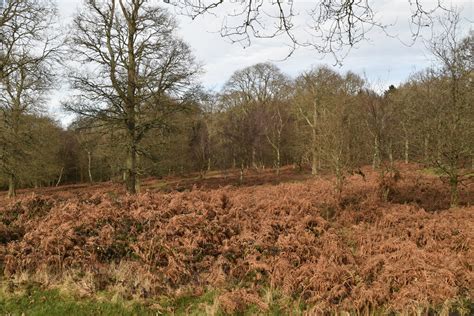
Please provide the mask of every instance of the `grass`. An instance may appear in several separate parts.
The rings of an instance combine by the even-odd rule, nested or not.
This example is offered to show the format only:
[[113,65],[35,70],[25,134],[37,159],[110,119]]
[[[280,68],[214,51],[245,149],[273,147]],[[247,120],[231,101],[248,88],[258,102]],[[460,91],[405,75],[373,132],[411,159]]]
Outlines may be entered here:
[[[105,293],[89,298],[80,298],[76,296],[65,294],[57,289],[42,289],[36,285],[28,285],[21,290],[11,294],[5,287],[0,291],[0,315],[16,315],[20,316],[41,315],[49,316],[76,315],[80,316],[99,315],[205,315],[221,316],[227,314],[219,307],[219,292],[210,290],[199,296],[183,296],[175,298],[162,297],[154,301],[120,301]],[[263,311],[254,305],[247,306],[246,310],[234,314],[243,316],[252,315],[302,315],[307,308],[301,301],[294,301],[281,295],[277,290],[265,289],[260,294],[269,307],[268,311]],[[469,315],[474,309],[474,303],[468,300],[451,305],[446,315],[453,311],[455,315]],[[443,314],[444,306],[438,306],[438,308],[431,310],[436,314]],[[373,314],[386,314],[379,311]],[[357,313],[347,313],[351,315]]]
[[[92,298],[86,298],[68,294],[58,289],[42,289],[36,284],[24,285],[12,292],[3,284],[0,290],[0,315],[38,315],[52,316],[73,315],[83,316],[96,315],[190,315],[213,315],[217,316],[226,315],[219,305],[219,292],[211,290],[199,296],[183,296],[175,298],[162,297],[155,300],[141,301],[124,301],[115,299],[107,293],[98,293]],[[245,311],[237,312],[236,315],[288,315],[288,304],[296,307],[292,314],[297,315],[301,314],[300,306],[296,306],[290,302],[281,298],[279,293],[262,293],[264,297],[271,294],[272,298],[268,298],[269,310],[263,311],[254,305],[249,305]]]
[[219,315],[223,315],[219,308],[217,301],[218,292],[213,291],[209,291],[200,296],[183,296],[173,299],[163,298],[159,305],[167,310],[172,311],[176,315]]
[[91,298],[81,298],[76,296],[65,294],[57,289],[42,289],[37,286],[28,286],[23,289],[14,293],[9,293],[4,288],[0,293],[0,315],[38,315],[52,316],[73,315],[83,316],[96,315],[128,315],[167,315],[171,314],[176,315],[224,315],[219,309],[217,301],[217,292],[209,291],[200,296],[184,296],[172,299],[164,297],[155,301],[123,301],[115,299],[106,293],[102,293]]
[[157,315],[157,310],[135,303],[128,304],[117,302],[118,303],[88,299],[78,299],[66,296],[60,294],[58,290],[41,290],[36,288],[30,289],[20,295],[10,295],[3,292],[0,296],[0,314],[5,315],[46,315],[50,316],[61,315],[128,315]]

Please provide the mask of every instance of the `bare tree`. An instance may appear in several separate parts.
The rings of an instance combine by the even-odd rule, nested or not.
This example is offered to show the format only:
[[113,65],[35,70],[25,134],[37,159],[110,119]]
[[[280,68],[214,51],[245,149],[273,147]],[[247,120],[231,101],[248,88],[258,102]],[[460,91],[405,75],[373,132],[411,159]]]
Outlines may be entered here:
[[275,167],[277,176],[280,174],[282,150],[282,144],[284,137],[285,130],[289,124],[291,118],[289,109],[290,105],[288,100],[276,100],[267,105],[267,117],[264,130],[265,137],[275,153]]
[[431,114],[436,124],[438,147],[439,153],[435,158],[434,163],[448,179],[451,187],[451,206],[457,206],[459,193],[458,186],[470,176],[464,174],[462,170],[472,153],[472,142],[474,126],[474,113],[472,105],[473,95],[473,84],[472,79],[473,67],[474,37],[472,33],[462,41],[459,37],[459,13],[451,12],[438,20],[443,30],[427,44],[435,58],[440,62],[438,87],[439,103],[443,105],[439,110]]
[[352,72],[349,72],[340,78],[343,80],[334,82],[335,86],[333,88],[336,92],[333,98],[324,103],[321,110],[320,125],[321,158],[326,165],[333,173],[336,177],[335,187],[337,198],[341,196],[345,180],[347,173],[352,172],[355,168],[360,166],[360,153],[363,151],[361,139],[354,136],[362,134],[363,125],[360,119],[363,107],[358,96],[360,92],[364,87],[365,83],[363,79]]
[[[336,62],[340,62],[352,47],[358,43],[367,39],[371,30],[377,28],[391,35],[389,28],[391,24],[376,14],[376,9],[373,2],[366,0],[319,0],[303,3],[279,0],[272,1],[258,0],[252,0],[229,2],[221,0],[174,0],[165,2],[175,5],[181,13],[194,19],[201,15],[224,13],[221,35],[235,42],[241,43],[246,46],[250,44],[253,38],[271,38],[283,35],[292,44],[289,55],[299,46],[311,47],[320,53],[333,55]],[[443,5],[443,0],[432,2],[425,0],[407,0],[406,4],[410,13],[408,17],[411,23],[412,40],[418,38],[422,29],[432,24],[434,14],[441,10],[447,10]]]
[[20,166],[25,160],[26,149],[22,146],[30,141],[32,136],[28,132],[28,128],[25,128],[26,116],[38,110],[44,102],[45,95],[52,86],[54,79],[54,64],[60,45],[57,41],[57,37],[52,30],[55,18],[55,7],[49,2],[29,0],[22,1],[18,0],[13,0],[8,2],[2,16],[2,48],[0,88],[0,104],[1,118],[5,123],[5,139],[0,149],[0,165],[2,172],[9,175],[9,196],[13,197],[16,193],[17,171]]
[[311,167],[313,175],[317,175],[321,164],[321,143],[320,141],[322,128],[321,119],[322,111],[338,92],[337,89],[341,87],[342,78],[338,73],[327,67],[319,67],[304,73],[297,78],[295,84],[295,97],[294,101],[300,117],[309,131],[308,144],[309,151],[311,158]]
[[336,176],[336,192],[339,196],[342,191],[345,176],[359,161],[357,152],[361,152],[360,142],[356,136],[361,132],[360,115],[362,111],[361,103],[358,95],[364,87],[364,80],[355,74],[350,72],[342,75],[327,67],[320,67],[305,73],[296,79],[295,105],[299,119],[306,126],[307,142],[307,147],[312,157],[311,166],[313,175],[317,174],[319,169],[326,168],[332,171]]
[[138,171],[137,158],[144,153],[139,146],[142,139],[150,130],[166,126],[167,120],[171,114],[180,109],[187,100],[183,98],[199,68],[194,59],[188,46],[175,35],[176,23],[166,11],[143,0],[86,0],[82,11],[76,16],[68,40],[70,51],[75,61],[81,63],[81,69],[75,68],[69,75],[72,87],[79,92],[74,98],[65,104],[66,109],[84,116],[100,119],[103,123],[110,124],[125,131],[127,138],[126,142],[127,160],[125,169],[127,175],[126,184],[128,192],[136,193]]
[[[268,142],[275,152],[275,158],[278,173],[281,161],[280,156],[280,151],[282,136],[282,130],[286,122],[283,111],[289,94],[289,81],[276,66],[270,63],[260,63],[235,72],[225,85],[222,100],[223,106],[228,109],[229,126],[236,124],[240,126],[241,131],[236,131],[234,125],[231,129],[226,128],[227,134],[239,144],[240,149],[247,148],[246,151],[251,157],[240,156],[236,158],[240,160],[248,158],[252,167],[257,168],[257,154],[263,143]],[[245,152],[238,155],[245,155]]]
[[365,106],[365,122],[373,144],[373,151],[372,165],[373,169],[379,169],[387,160],[394,161],[390,157],[390,135],[393,119],[393,111],[386,99],[371,90],[364,90],[360,97]]

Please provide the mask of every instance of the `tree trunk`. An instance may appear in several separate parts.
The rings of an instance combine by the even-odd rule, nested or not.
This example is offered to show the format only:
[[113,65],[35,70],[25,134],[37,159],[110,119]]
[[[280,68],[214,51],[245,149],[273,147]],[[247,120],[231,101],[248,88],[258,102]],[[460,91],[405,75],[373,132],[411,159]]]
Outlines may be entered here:
[[374,139],[374,147],[373,164],[373,169],[376,169],[380,167],[380,158],[381,160],[380,153],[380,147],[379,138],[376,136]]
[[140,177],[136,177],[135,188],[135,193],[140,193],[141,191],[141,184]]
[[317,142],[316,131],[313,127],[312,132],[312,170],[312,175],[317,175],[318,173],[318,166],[317,147]]
[[425,136],[424,141],[424,159],[425,163],[428,163],[429,161],[429,141],[428,137]]
[[408,137],[406,137],[405,142],[405,164],[408,164],[409,162],[409,142]]
[[313,150],[312,163],[312,175],[317,175],[318,173],[318,162],[316,154],[315,155],[316,150]]
[[[15,146],[16,147],[18,144],[19,135],[20,119],[21,113],[19,109],[20,107],[20,100],[18,96],[14,102],[15,107],[12,112],[12,122],[13,138]],[[9,185],[8,198],[12,198],[16,196],[16,168],[14,168],[10,170],[9,181]],[[19,148],[14,148],[18,151]]]
[[16,180],[14,174],[10,174],[9,177],[9,186],[8,197],[11,198],[17,197],[16,196]]
[[437,140],[436,145],[436,161],[441,162],[442,160],[442,147],[441,142],[438,138]]
[[452,178],[450,179],[451,191],[451,199],[450,206],[453,207],[457,207],[458,205],[459,196],[458,185],[458,179],[456,178]]
[[256,151],[255,147],[252,147],[252,148],[251,165],[253,169],[258,169],[258,167],[256,161]]
[[62,178],[64,170],[64,166],[63,168],[61,168],[60,174],[58,180],[56,184],[56,188],[57,187],[60,185]]
[[394,162],[392,148],[392,141],[390,141],[388,151],[389,149],[389,156],[390,168],[392,168],[393,170]]
[[338,160],[336,167],[336,197],[339,201],[341,199],[344,181],[343,174],[341,169],[339,165],[339,161]]
[[278,147],[277,146],[276,153],[276,173],[278,177],[280,174],[281,158],[280,152],[280,148]]
[[88,161],[88,174],[90,183],[94,182],[93,181],[91,170],[91,165],[92,161],[91,152],[89,151],[87,151]]
[[136,193],[136,182],[137,160],[137,154],[135,148],[135,144],[132,143],[129,147],[127,161],[127,171],[126,188],[129,193],[134,194]]
[[140,193],[141,191],[141,184],[140,175],[140,171],[139,169],[141,164],[140,163],[140,154],[139,156],[136,152],[136,160],[135,183],[135,193]]
[[136,22],[133,15],[127,20],[128,24],[128,37],[127,41],[128,53],[127,78],[127,95],[126,108],[127,120],[126,122],[129,135],[129,144],[127,162],[127,171],[128,175],[126,186],[128,193],[135,194],[137,193],[137,146],[138,141],[136,137],[137,119],[137,107],[138,103],[136,95],[137,91],[137,82],[138,78],[137,73],[136,55],[135,54],[136,50],[134,46],[137,29]]

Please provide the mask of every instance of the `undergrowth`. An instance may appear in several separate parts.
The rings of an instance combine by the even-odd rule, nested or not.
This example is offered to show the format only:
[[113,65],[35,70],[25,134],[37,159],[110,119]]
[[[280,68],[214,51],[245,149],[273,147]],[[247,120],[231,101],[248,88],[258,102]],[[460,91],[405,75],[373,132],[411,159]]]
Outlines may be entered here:
[[[364,170],[365,177],[349,177],[342,196],[335,198],[331,179],[308,180],[304,182],[244,187],[226,187],[210,190],[192,188],[183,192],[149,192],[135,196],[108,193],[102,191],[63,196],[56,190],[57,196],[24,196],[17,201],[0,203],[0,267],[8,284],[20,285],[26,282],[36,282],[42,291],[61,289],[59,294],[70,293],[86,299],[84,308],[90,302],[137,302],[144,308],[155,308],[165,313],[188,314],[256,314],[271,315],[332,313],[346,311],[353,313],[421,313],[455,311],[467,315],[473,310],[468,307],[474,293],[474,209],[471,205],[474,192],[473,186],[462,189],[460,202],[464,207],[449,209],[449,189],[436,179],[407,169],[390,186],[390,194],[381,197],[378,191],[380,180],[375,172]],[[54,292],[47,292],[68,309],[74,303]],[[3,297],[2,306],[14,306],[12,297]],[[103,308],[122,308],[113,304]],[[15,304],[25,307],[21,300]]]

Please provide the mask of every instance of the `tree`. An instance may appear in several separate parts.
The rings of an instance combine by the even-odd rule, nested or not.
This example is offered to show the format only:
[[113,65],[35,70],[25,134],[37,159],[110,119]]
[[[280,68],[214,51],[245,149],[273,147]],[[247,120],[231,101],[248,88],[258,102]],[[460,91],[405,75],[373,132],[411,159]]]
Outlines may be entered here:
[[352,72],[349,72],[341,77],[341,82],[334,82],[340,85],[332,87],[336,92],[333,98],[322,104],[320,119],[320,146],[321,150],[320,154],[323,161],[336,177],[335,187],[337,196],[340,197],[342,192],[345,178],[347,173],[353,171],[355,167],[359,167],[360,159],[360,154],[363,153],[363,143],[360,136],[363,135],[363,125],[360,119],[363,107],[358,96],[365,84],[364,80]]
[[309,142],[308,146],[311,159],[311,168],[313,176],[317,174],[321,164],[320,156],[321,146],[320,138],[321,136],[322,126],[320,123],[322,110],[326,105],[335,95],[342,79],[340,75],[328,67],[319,67],[299,75],[295,82],[295,97],[294,101],[300,117],[309,131],[308,136]]
[[182,122],[178,125],[184,127],[185,132],[189,138],[188,142],[189,148],[189,155],[192,161],[192,167],[200,173],[200,178],[204,177],[205,173],[211,170],[212,164],[212,157],[211,153],[213,145],[211,131],[213,123],[214,110],[217,102],[215,93],[206,90],[201,86],[196,86],[191,93],[194,104],[190,104],[189,108],[186,112]]
[[[21,116],[21,133],[19,138],[12,140],[10,137],[9,128],[4,120],[0,120],[0,141],[3,145],[0,149],[0,186],[7,186],[12,196],[16,195],[16,189],[20,187],[38,187],[50,184],[56,180],[61,169],[61,161],[62,157],[59,155],[61,138],[61,129],[56,122],[49,118],[40,114],[25,114]],[[11,181],[11,172],[14,171],[14,182]]]
[[[275,154],[275,159],[274,168],[275,166],[277,177],[280,173],[280,170],[282,162],[282,144],[284,140],[285,136],[285,132],[291,120],[291,115],[289,109],[290,105],[289,100],[275,100],[267,105],[267,117],[264,130],[265,137],[272,148]],[[283,89],[288,92],[287,96],[290,96],[289,89]]]
[[362,107],[358,95],[365,85],[364,81],[356,74],[349,72],[343,75],[339,74],[328,67],[319,67],[301,75],[296,79],[295,105],[300,121],[305,125],[308,142],[307,147],[311,155],[312,174],[316,175],[320,169],[325,168],[331,170],[336,176],[336,191],[339,195],[342,191],[345,175],[360,161],[358,153],[362,151],[360,143],[361,127],[360,114]]
[[268,63],[260,63],[235,72],[224,86],[221,101],[226,111],[227,120],[224,124],[224,133],[233,141],[236,159],[240,161],[241,170],[247,162],[254,168],[257,168],[257,155],[262,153],[264,144],[268,142],[275,152],[275,160],[278,173],[281,161],[281,150],[282,132],[287,120],[284,113],[286,102],[289,98],[289,81],[275,65]]
[[[207,13],[212,14],[216,11],[224,15],[221,31],[222,36],[246,46],[250,44],[253,38],[271,38],[284,35],[292,46],[289,52],[290,56],[296,48],[301,46],[310,47],[323,54],[331,54],[338,63],[345,57],[350,49],[358,43],[365,40],[372,29],[379,29],[386,33],[390,33],[391,22],[383,21],[383,17],[375,13],[375,4],[367,0],[344,1],[328,0],[318,0],[307,3],[280,0],[270,1],[244,1],[226,2],[222,0],[205,1],[201,0],[173,0],[172,4],[181,9],[181,13],[194,19]],[[438,11],[447,10],[443,5],[443,1],[430,2],[426,0],[406,0],[410,13],[408,17],[411,23],[412,40],[417,40],[423,28],[432,25],[433,17]]]
[[474,38],[472,32],[463,40],[459,39],[458,31],[460,18],[458,13],[451,13],[439,20],[443,30],[432,40],[428,44],[433,55],[440,62],[440,68],[438,69],[439,85],[438,91],[439,103],[443,105],[438,111],[430,114],[436,123],[436,132],[439,154],[435,158],[433,162],[449,180],[451,191],[451,206],[458,206],[458,185],[468,177],[462,171],[473,151],[472,144],[474,125],[474,111],[472,106],[473,96],[473,88],[472,75],[474,70],[473,66]]
[[127,159],[126,164],[126,186],[129,193],[136,193],[138,170],[138,157],[143,153],[139,143],[150,130],[165,127],[170,115],[180,109],[187,100],[183,96],[188,89],[199,69],[188,46],[175,35],[176,23],[166,11],[143,0],[86,0],[82,11],[75,18],[68,41],[70,52],[76,61],[86,66],[81,70],[73,69],[69,76],[73,89],[80,91],[74,98],[65,104],[66,109],[83,116],[95,118],[118,129],[123,130],[127,137],[126,142]]
[[51,28],[54,24],[55,14],[55,9],[52,3],[32,0],[13,0],[8,3],[2,14],[1,24],[2,48],[0,88],[0,112],[1,118],[4,122],[4,141],[1,145],[0,165],[2,172],[8,174],[9,180],[9,196],[13,197],[16,193],[16,183],[18,179],[18,170],[26,159],[26,154],[29,150],[25,146],[32,138],[26,125],[28,120],[27,116],[35,112],[43,105],[45,96],[53,84],[54,80],[54,62],[60,46],[55,42],[56,36],[51,34]]

